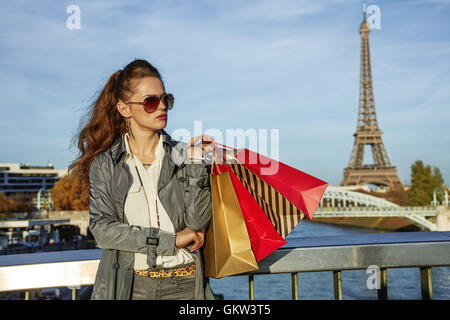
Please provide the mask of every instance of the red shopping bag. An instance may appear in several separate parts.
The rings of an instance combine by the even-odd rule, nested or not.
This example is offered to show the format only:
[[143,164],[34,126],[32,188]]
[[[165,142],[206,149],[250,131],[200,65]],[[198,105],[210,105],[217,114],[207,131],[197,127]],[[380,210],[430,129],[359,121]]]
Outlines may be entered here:
[[328,183],[283,163],[246,149],[238,149],[236,155],[236,159],[249,170],[276,189],[282,195],[289,201],[303,212],[311,219],[318,206],[323,195],[327,187]]
[[259,261],[282,246],[287,243],[276,231],[272,223],[256,201],[234,173],[230,166],[226,165],[218,165],[220,171],[223,172],[228,171],[230,175],[232,182],[244,219],[254,255],[257,261]]

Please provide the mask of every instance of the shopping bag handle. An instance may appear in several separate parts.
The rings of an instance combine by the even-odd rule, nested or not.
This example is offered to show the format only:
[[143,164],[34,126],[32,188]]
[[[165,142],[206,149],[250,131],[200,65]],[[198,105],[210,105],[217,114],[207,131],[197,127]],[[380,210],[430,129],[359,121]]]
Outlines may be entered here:
[[[223,154],[219,149],[221,149],[217,146],[220,145],[224,147],[228,148],[234,151],[238,150],[236,149],[217,142],[215,141],[211,141],[211,142],[214,146],[213,151],[216,150],[221,154],[222,159],[226,159]],[[233,153],[233,157],[231,158],[235,160],[240,164],[242,164],[234,155],[236,153]]]
[[[223,173],[220,170],[218,165],[217,164],[217,163],[221,163],[219,161],[219,159],[215,151],[216,149],[217,148],[213,148],[213,152],[212,163],[211,162],[212,168],[212,174],[214,171],[214,167],[219,175],[220,174]],[[215,160],[217,157],[217,162],[215,162]],[[214,164],[216,164],[216,165],[215,167]]]

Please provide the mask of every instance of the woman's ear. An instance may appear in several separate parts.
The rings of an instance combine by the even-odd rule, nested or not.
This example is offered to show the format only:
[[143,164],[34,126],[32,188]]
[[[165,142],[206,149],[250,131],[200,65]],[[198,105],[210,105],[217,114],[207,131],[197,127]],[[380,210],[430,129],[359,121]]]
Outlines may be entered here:
[[129,106],[124,103],[121,101],[119,101],[116,106],[120,114],[125,117],[129,117],[131,116],[129,110]]

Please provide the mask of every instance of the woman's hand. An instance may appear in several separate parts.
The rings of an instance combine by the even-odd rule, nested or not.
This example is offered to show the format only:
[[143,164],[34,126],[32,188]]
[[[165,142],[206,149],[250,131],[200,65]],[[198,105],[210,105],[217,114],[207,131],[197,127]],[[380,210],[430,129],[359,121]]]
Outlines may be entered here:
[[193,252],[197,250],[203,246],[204,242],[205,230],[202,230],[197,232],[190,229],[186,227],[186,228],[176,234],[176,247],[179,248],[183,248],[194,242],[191,248],[190,247],[190,252]]
[[[206,135],[201,135],[203,136],[197,136],[191,139],[188,144],[189,146],[186,151],[189,157],[190,158],[195,159],[199,159],[204,157],[204,155],[212,151],[213,149],[213,145],[208,142],[212,142],[214,141],[210,136]],[[200,139],[201,143],[196,144]]]

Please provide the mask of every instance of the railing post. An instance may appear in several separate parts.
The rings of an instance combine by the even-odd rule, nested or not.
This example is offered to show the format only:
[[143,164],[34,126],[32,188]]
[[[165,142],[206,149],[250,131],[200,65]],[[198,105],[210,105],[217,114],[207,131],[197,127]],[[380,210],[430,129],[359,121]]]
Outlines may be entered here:
[[75,287],[73,288],[72,289],[72,300],[78,300],[79,298],[79,290]]
[[432,284],[431,267],[421,267],[420,270],[421,286],[421,290],[422,300],[432,300]]
[[298,292],[298,273],[292,273],[291,275],[292,299],[293,300],[297,300],[299,299]]
[[387,280],[387,270],[386,268],[382,268],[381,270],[380,268],[380,289],[376,290],[378,291],[378,299],[381,300],[386,300],[388,299]]
[[35,292],[33,291],[25,291],[24,301],[25,300],[33,300],[35,296]]
[[254,300],[254,276],[253,274],[249,274],[249,300]]
[[333,271],[334,292],[335,301],[336,300],[342,300],[342,286],[341,275],[341,271]]

